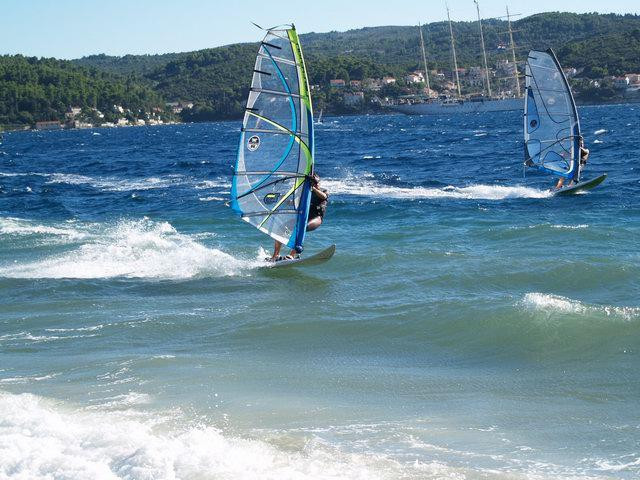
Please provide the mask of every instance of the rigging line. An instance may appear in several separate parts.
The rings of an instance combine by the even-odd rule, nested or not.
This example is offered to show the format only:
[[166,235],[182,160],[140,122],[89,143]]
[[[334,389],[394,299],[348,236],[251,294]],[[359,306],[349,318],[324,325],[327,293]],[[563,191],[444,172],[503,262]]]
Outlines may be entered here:
[[[269,211],[268,214],[271,215],[285,214],[292,215],[297,215],[300,213],[296,210],[279,210],[277,211]],[[267,212],[263,211],[259,212],[246,212],[241,215],[241,218],[250,217],[261,216],[267,214]]]
[[238,199],[247,196],[269,186],[292,179],[299,178],[298,174],[293,176],[288,176],[276,179],[266,183],[253,187],[248,191],[236,197]]
[[280,92],[276,90],[274,90],[259,88],[252,87],[251,86],[250,91],[258,93],[264,93],[272,95],[277,95],[290,97],[295,98],[301,98],[300,95],[294,94],[295,93]]
[[258,228],[261,228],[271,216],[298,188],[305,183],[306,179],[301,181],[297,181],[296,183],[274,207],[267,217],[258,225]]
[[260,119],[274,126],[279,129],[284,133],[288,134],[295,138],[304,148],[304,149],[309,150],[308,145],[304,142],[300,136],[285,127],[274,121],[263,116],[250,111],[245,112],[250,115]]

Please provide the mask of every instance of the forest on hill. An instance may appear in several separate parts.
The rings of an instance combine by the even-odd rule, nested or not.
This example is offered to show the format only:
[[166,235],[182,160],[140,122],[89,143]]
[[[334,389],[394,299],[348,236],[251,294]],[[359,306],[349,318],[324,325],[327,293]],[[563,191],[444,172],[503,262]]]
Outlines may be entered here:
[[16,55],[10,56],[0,56],[0,125],[10,126],[31,125],[39,121],[63,120],[70,106],[79,107],[89,116],[104,112],[105,121],[114,121],[117,116],[113,106],[118,106],[137,117],[143,112],[147,112],[164,105],[162,96],[141,81],[133,77],[124,77],[102,71],[80,67],[70,61],[51,59],[41,59]]
[[[194,102],[193,108],[182,110],[182,120],[190,121],[236,118],[242,115],[258,43],[230,45],[191,52],[154,55],[126,55],[122,57],[94,55],[71,61],[29,58],[20,56],[0,56],[0,124],[27,124],[61,117],[70,105],[110,112],[114,105],[121,105],[133,115],[164,107],[166,102]],[[640,71],[640,15],[580,14],[551,12],[533,15],[512,22],[517,60],[522,62],[530,49],[554,48],[562,64],[578,69],[580,78],[575,80],[579,93],[601,100],[609,98],[606,90],[592,92],[593,79]],[[362,28],[345,32],[309,33],[301,35],[311,84],[318,85],[314,100],[319,107],[340,112],[343,97],[327,87],[331,79],[357,80],[393,76],[401,80],[406,73],[422,68],[418,28],[414,26],[383,26]],[[448,24],[444,21],[422,25],[430,69],[451,70],[451,56]],[[459,67],[481,66],[478,22],[453,22]],[[508,23],[503,19],[485,19],[482,24],[490,64],[509,57]],[[398,95],[402,90],[390,88],[383,94]],[[256,40],[263,34],[256,30]]]

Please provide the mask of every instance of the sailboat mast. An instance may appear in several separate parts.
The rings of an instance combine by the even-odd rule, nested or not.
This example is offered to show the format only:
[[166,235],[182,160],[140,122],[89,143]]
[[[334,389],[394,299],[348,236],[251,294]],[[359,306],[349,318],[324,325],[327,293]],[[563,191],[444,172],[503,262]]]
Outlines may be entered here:
[[477,8],[477,13],[479,26],[481,42],[482,49],[485,73],[485,80],[488,97],[491,97],[491,90],[487,60],[485,45],[483,36],[483,32],[480,14],[479,9],[479,3],[477,0],[473,0]]
[[520,84],[519,82],[517,66],[515,52],[515,44],[513,38],[513,33],[511,25],[510,16],[508,6],[506,6],[506,10],[508,22],[508,31],[510,39],[510,43],[512,55],[512,58],[514,66],[514,77],[518,98],[521,94]]
[[452,26],[448,5],[446,3],[446,7],[450,33],[451,45],[452,49],[454,66],[455,75],[457,87],[458,96],[461,96],[461,90],[458,71],[456,52]]
[[424,66],[425,72],[425,78],[428,95],[430,98],[430,85],[429,78],[427,61],[422,30],[422,25],[418,24],[420,34],[420,38],[421,48]]

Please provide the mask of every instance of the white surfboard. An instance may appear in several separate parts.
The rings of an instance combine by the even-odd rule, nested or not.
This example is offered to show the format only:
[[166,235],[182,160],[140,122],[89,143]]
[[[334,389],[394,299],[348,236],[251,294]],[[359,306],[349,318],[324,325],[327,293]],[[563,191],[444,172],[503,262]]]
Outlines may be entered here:
[[277,268],[299,266],[314,266],[325,262],[332,258],[336,249],[336,245],[332,245],[308,257],[302,257],[291,259],[285,259],[275,262],[265,261],[265,267],[270,268]]

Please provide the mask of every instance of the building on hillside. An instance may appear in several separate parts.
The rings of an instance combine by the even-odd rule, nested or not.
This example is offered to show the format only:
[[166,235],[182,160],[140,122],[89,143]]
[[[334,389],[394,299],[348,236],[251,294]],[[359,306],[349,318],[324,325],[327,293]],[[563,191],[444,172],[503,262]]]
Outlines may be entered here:
[[576,76],[578,72],[578,71],[576,68],[572,67],[564,67],[563,70],[564,73],[567,78],[571,78]]
[[361,88],[362,86],[362,81],[358,80],[350,80],[349,85],[354,88]]
[[405,82],[409,84],[422,83],[424,83],[425,79],[423,73],[419,71],[414,71],[405,76]]
[[640,73],[632,73],[630,74],[626,74],[626,76],[629,80],[629,85],[640,85]]
[[329,83],[330,85],[330,87],[337,88],[342,88],[346,86],[346,84],[345,80],[341,79],[331,79]]
[[115,124],[115,125],[120,127],[129,125],[129,121],[125,118],[119,118]]
[[61,129],[62,125],[60,121],[56,120],[52,121],[44,121],[36,122],[36,129],[39,130],[54,130]]
[[67,110],[66,116],[67,118],[72,119],[74,118],[81,113],[82,109],[81,107],[69,107],[68,112]]
[[394,77],[386,76],[382,78],[382,84],[387,85],[396,83],[396,79]]
[[614,77],[612,78],[614,87],[621,90],[625,90],[629,85],[630,81],[629,77],[627,75],[619,77]]
[[168,108],[175,114],[179,114],[180,113],[185,109],[189,109],[193,108],[194,104],[193,102],[189,101],[176,101],[172,102],[168,102],[164,105]]
[[348,106],[354,106],[364,102],[364,94],[361,90],[357,92],[349,93],[345,93],[344,96],[344,104]]

